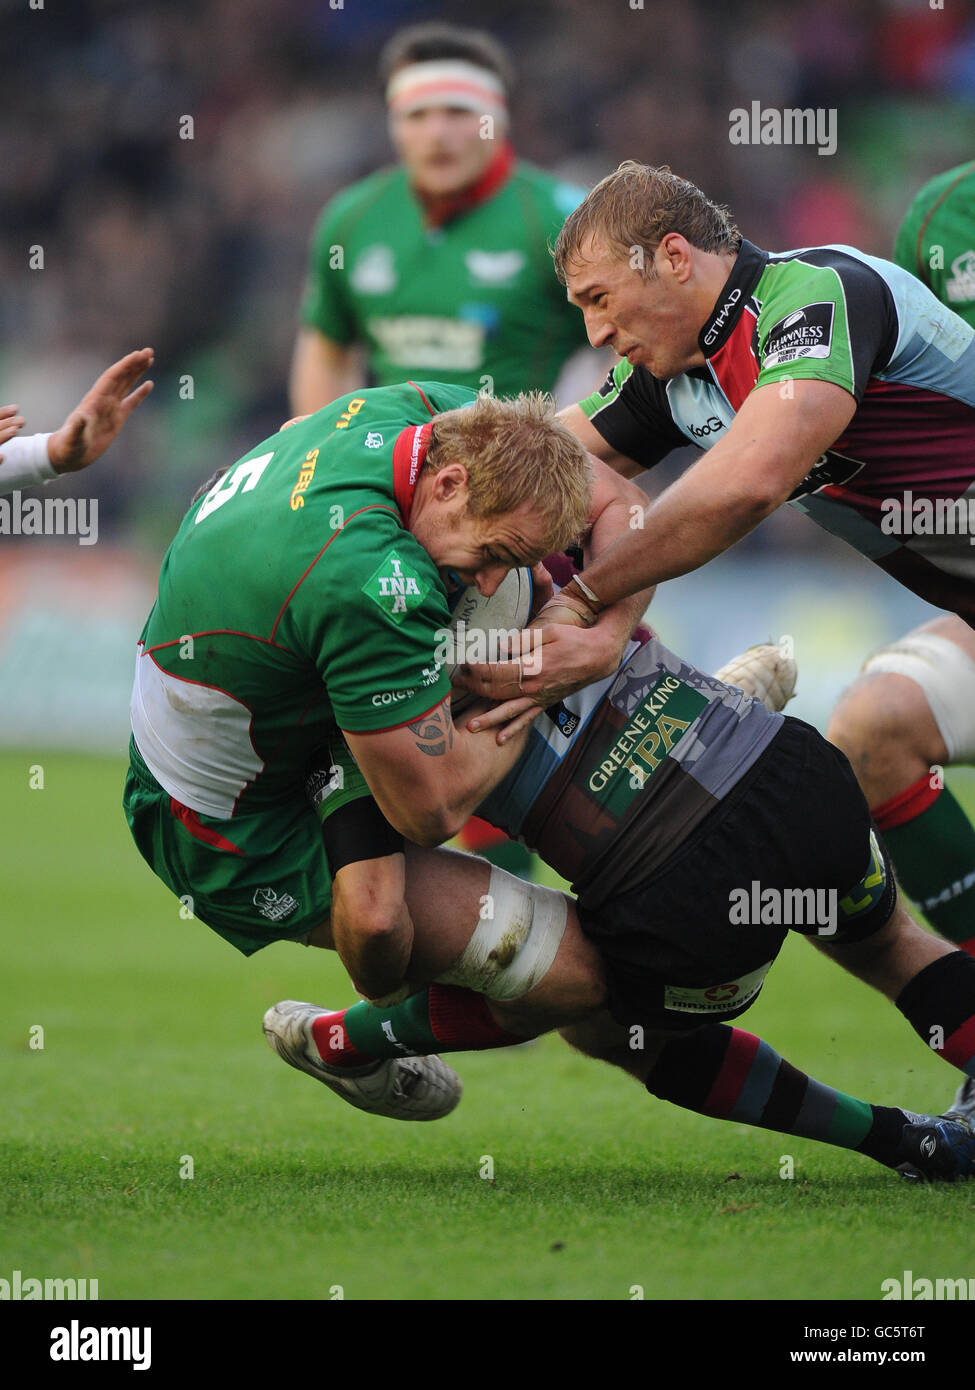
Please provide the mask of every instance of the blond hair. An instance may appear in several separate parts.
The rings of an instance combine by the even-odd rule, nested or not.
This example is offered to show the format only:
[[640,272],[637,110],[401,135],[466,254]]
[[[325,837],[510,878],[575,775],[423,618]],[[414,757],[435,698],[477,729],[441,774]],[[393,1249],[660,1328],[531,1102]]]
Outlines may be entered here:
[[530,503],[544,530],[546,552],[562,550],[586,530],[592,501],[592,471],[588,455],[578,438],[555,416],[555,404],[551,397],[535,391],[509,398],[479,397],[473,404],[436,416],[424,468],[436,473],[446,465],[460,461],[468,471],[468,513],[479,518],[499,517]]
[[591,239],[597,239],[610,253],[632,262],[637,248],[643,253],[639,258],[647,278],[653,278],[653,254],[665,234],[677,232],[694,247],[711,253],[737,253],[741,245],[741,234],[728,208],[711,202],[697,186],[675,174],[666,166],[648,166],[627,160],[592,189],[580,205],[566,219],[552,251],[557,277],[565,285],[567,263],[583,259],[582,246]]

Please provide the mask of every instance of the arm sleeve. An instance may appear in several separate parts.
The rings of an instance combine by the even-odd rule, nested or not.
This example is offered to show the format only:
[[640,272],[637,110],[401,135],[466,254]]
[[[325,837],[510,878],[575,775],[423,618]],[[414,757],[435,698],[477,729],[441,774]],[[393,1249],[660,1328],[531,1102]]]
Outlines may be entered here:
[[347,864],[390,855],[402,851],[404,838],[386,820],[372,796],[367,784],[344,739],[338,733],[328,748],[328,767],[315,767],[309,775],[306,790],[322,826],[323,842],[333,877]]
[[355,733],[397,728],[419,717],[447,698],[450,689],[445,660],[450,621],[445,592],[431,558],[385,507],[375,507],[351,519],[329,551],[329,564],[316,566],[292,603],[291,626],[318,669],[339,727]]
[[339,344],[350,344],[358,337],[353,307],[348,296],[348,277],[344,267],[345,247],[340,209],[332,202],[321,213],[311,239],[309,266],[300,309],[300,321],[303,326],[314,329],[330,340]]
[[15,436],[0,447],[0,496],[19,488],[34,486],[54,479],[59,476],[49,461],[47,450],[48,433],[23,437]]
[[798,259],[781,264],[770,277],[769,292],[765,295],[756,327],[759,367],[756,387],[792,379],[823,380],[840,386],[862,402],[870,376],[887,365],[897,340],[897,320],[891,292],[880,275],[869,266],[849,256],[832,256],[832,263],[819,265]]
[[612,447],[644,468],[650,468],[674,449],[688,445],[691,441],[682,434],[672,416],[667,399],[665,383],[658,381],[643,368],[633,366],[624,358],[612,367],[602,387],[578,404],[590,422]]

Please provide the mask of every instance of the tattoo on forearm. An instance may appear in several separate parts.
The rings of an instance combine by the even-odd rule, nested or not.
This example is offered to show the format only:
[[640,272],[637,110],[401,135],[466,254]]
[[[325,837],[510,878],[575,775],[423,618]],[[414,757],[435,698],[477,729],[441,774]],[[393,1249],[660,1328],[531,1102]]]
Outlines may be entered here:
[[416,746],[422,752],[431,756],[442,756],[453,743],[453,725],[450,714],[450,702],[449,697],[432,712],[409,724],[409,728],[416,736]]

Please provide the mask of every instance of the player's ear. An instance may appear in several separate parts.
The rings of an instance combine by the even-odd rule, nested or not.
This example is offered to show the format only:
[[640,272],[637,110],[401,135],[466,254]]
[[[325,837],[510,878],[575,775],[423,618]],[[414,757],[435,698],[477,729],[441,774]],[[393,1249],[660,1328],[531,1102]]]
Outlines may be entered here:
[[434,496],[437,501],[444,502],[454,502],[460,499],[466,499],[468,488],[468,475],[466,467],[461,462],[454,462],[443,466],[434,476]]

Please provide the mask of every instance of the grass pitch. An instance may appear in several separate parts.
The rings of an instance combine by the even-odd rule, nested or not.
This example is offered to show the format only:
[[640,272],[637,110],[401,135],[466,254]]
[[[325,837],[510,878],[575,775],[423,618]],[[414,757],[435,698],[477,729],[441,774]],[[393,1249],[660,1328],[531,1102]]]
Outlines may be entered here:
[[[0,836],[5,862],[0,1072],[7,1116],[1,1148],[0,1276],[98,1278],[100,1299],[466,1299],[879,1299],[885,1277],[967,1277],[972,1274],[972,1186],[913,1188],[857,1154],[691,1115],[649,1097],[630,1078],[575,1055],[552,1036],[522,1048],[455,1058],[467,1088],[459,1110],[444,1123],[406,1125],[365,1116],[279,1061],[263,1043],[260,1016],[279,997],[309,998],[337,1008],[355,999],[336,956],[282,944],[246,961],[199,922],[179,918],[179,905],[153,877],[132,846],[120,810],[122,762],[33,751],[0,755]],[[956,1074],[923,1046],[894,1008],[799,941],[788,942],[757,1005],[741,1020],[805,1071],[865,1099],[923,1110],[947,1107]],[[30,767],[43,766],[44,789],[30,789]]]

